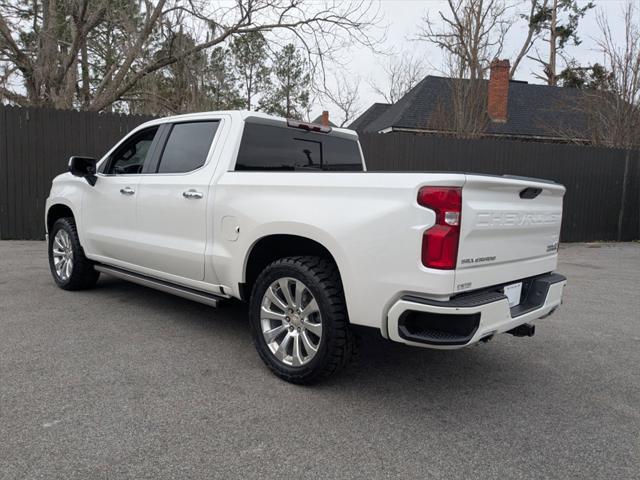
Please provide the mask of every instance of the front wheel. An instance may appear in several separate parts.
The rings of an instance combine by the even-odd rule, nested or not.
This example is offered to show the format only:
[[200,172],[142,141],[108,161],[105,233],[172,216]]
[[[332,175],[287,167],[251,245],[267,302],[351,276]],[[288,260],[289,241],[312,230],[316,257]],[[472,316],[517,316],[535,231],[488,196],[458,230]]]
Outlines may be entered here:
[[333,263],[320,257],[301,256],[280,259],[268,265],[256,280],[250,300],[250,319],[254,343],[263,361],[278,377],[293,383],[308,384],[335,373],[347,364],[353,354],[353,335],[350,329],[341,281],[337,269]]
[[56,219],[49,233],[48,253],[50,269],[55,282],[60,288],[67,290],[79,290],[94,287],[100,275],[94,268],[92,262],[85,256],[79,240],[75,223],[72,217]]

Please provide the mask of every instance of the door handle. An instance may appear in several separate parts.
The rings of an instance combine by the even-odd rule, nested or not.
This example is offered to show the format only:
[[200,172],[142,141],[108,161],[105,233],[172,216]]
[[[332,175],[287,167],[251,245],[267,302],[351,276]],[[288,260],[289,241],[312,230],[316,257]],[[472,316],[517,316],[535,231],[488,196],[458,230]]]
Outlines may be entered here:
[[132,195],[136,192],[130,187],[125,187],[121,189],[120,188],[120,193],[124,195]]
[[183,192],[183,197],[187,198],[188,199],[199,199],[203,198],[203,193],[200,192],[193,189],[188,190]]

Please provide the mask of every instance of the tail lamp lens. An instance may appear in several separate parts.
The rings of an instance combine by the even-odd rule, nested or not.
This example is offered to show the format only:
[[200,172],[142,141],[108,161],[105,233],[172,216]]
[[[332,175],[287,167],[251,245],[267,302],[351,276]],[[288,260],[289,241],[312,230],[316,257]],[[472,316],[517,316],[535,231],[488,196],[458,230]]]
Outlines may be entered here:
[[458,187],[424,187],[419,190],[417,202],[420,205],[433,210],[436,215],[436,224],[424,232],[422,243],[422,262],[426,267],[438,269],[455,269],[457,258],[459,240],[462,202],[462,189]]

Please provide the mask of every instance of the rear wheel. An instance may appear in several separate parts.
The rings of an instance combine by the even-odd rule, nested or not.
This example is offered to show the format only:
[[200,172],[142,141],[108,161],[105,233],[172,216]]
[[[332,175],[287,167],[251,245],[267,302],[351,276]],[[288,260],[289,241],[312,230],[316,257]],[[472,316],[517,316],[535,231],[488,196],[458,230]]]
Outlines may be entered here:
[[250,318],[254,342],[260,356],[273,373],[289,382],[307,384],[337,372],[347,364],[353,353],[353,336],[350,330],[341,282],[336,267],[332,262],[319,257],[301,256],[280,259],[267,266],[257,279],[252,292],[250,303]]
[[48,253],[50,269],[55,282],[61,288],[67,290],[79,290],[94,287],[99,277],[99,273],[95,270],[91,261],[86,257],[80,244],[74,220],[70,216],[56,220],[49,233]]

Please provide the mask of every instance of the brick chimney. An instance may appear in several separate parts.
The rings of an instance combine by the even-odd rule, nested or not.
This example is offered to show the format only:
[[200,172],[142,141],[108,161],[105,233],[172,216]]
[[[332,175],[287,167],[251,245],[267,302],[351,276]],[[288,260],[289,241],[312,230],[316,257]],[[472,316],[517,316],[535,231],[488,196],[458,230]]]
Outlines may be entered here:
[[322,114],[322,118],[321,122],[323,126],[328,127],[329,125],[329,112],[327,111],[323,111]]
[[488,88],[488,104],[487,109],[490,119],[494,122],[503,123],[507,121],[508,111],[508,98],[510,65],[509,60],[502,60],[494,59],[490,66],[490,76]]

